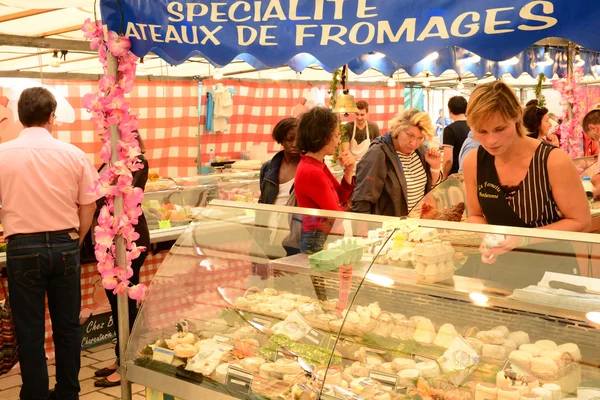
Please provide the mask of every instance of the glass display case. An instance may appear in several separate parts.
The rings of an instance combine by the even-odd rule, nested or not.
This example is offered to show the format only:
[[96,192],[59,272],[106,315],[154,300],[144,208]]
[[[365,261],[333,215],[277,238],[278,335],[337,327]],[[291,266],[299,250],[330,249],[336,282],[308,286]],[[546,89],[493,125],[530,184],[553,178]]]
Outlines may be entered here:
[[257,171],[226,174],[215,174],[173,179],[161,179],[157,181],[148,182],[144,195],[143,209],[151,231],[166,230],[187,226],[200,211],[213,199],[219,199],[254,203],[258,201],[260,190]]
[[[409,213],[409,218],[416,218],[457,222],[466,222],[468,216],[468,212],[466,202],[466,191],[464,183],[464,177],[462,173],[458,173],[452,175],[435,187],[417,203]],[[582,177],[588,176],[592,178],[596,173],[597,164],[589,157],[574,160],[581,172]],[[590,210],[592,214],[592,232],[596,232],[600,231],[600,199],[596,199],[590,203]],[[581,169],[585,167],[588,169]]]
[[[177,242],[155,276],[135,324],[123,364],[128,380],[183,399],[375,399],[550,400],[573,397],[588,399],[600,396],[600,280],[592,262],[599,246],[595,235],[406,219],[220,201],[214,201],[197,216]],[[319,223],[323,238],[322,250],[309,255],[299,253],[299,221]],[[498,247],[505,245],[514,249],[503,254]]]

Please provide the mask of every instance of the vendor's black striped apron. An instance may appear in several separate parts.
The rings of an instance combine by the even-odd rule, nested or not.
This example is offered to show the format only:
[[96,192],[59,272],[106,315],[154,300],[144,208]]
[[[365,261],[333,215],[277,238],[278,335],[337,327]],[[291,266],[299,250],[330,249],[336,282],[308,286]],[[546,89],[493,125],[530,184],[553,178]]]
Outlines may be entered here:
[[[482,147],[478,148],[477,175],[478,199],[485,218],[489,224],[517,227],[532,228],[544,226],[558,221],[562,218],[552,194],[548,173],[547,164],[550,153],[556,148],[541,141],[532,158],[527,175],[509,201],[505,191],[501,185],[494,162],[495,158]],[[479,278],[504,284],[507,290],[538,284],[546,271],[556,272],[573,275],[578,273],[578,264],[571,244],[567,242],[552,242],[530,245],[524,248],[519,248],[498,257],[497,262],[491,265],[480,263],[477,274]]]

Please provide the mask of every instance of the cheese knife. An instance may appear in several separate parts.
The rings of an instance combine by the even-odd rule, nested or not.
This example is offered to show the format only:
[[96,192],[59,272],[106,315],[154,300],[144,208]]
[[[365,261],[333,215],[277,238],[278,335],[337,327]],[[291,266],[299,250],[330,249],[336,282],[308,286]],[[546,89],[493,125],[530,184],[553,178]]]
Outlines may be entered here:
[[549,281],[549,286],[554,289],[561,289],[570,291],[578,293],[585,294],[600,295],[599,291],[588,290],[586,286],[572,284],[564,282],[556,281]]

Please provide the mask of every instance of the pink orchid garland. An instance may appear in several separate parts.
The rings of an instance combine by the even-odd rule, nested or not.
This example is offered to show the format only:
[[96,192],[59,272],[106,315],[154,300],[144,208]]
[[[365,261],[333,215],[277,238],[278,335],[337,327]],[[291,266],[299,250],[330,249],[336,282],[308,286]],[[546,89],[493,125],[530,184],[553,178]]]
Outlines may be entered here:
[[[139,128],[138,116],[130,112],[125,96],[133,90],[138,58],[129,51],[131,44],[128,39],[110,31],[104,41],[104,31],[100,21],[93,22],[88,18],[82,27],[86,39],[91,40],[91,50],[97,50],[105,75],[99,82],[100,92],[84,95],[82,104],[93,115],[91,119],[102,140],[101,158],[108,166],[89,192],[106,198],[106,205],[100,210],[97,227],[93,230],[96,242],[95,254],[104,287],[116,294],[128,294],[131,299],[140,300],[144,298],[147,288],[143,284],[131,285],[129,280],[134,272],[131,268],[132,261],[138,258],[145,248],[136,246],[135,242],[140,236],[133,230],[143,212],[140,205],[143,199],[143,190],[132,186],[134,172],[144,168],[137,157],[142,154],[135,130]],[[117,124],[121,135],[121,140],[117,143],[118,161],[111,164],[111,152],[110,129],[111,124]],[[118,237],[124,238],[126,248],[126,265],[116,265],[115,242]],[[107,75],[107,55],[110,51],[119,61],[117,77]],[[123,214],[119,220],[114,215],[115,197],[122,197],[124,204]]]
[[[561,147],[572,158],[583,157],[583,134],[582,123],[587,111],[586,106],[586,94],[584,89],[580,84],[583,77],[583,69],[580,67],[574,69],[571,79],[567,77],[553,80],[553,88],[561,94],[561,103],[563,106],[562,118],[563,122],[558,129],[561,139]],[[572,118],[569,118],[569,107],[572,107]]]

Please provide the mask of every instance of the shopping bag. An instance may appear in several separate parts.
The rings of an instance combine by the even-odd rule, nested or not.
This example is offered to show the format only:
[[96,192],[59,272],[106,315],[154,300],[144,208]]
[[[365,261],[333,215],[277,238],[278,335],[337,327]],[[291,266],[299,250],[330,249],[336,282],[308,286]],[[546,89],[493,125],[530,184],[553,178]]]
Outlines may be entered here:
[[0,280],[0,284],[4,293],[4,300],[0,302],[0,375],[4,375],[10,371],[18,361],[18,348],[16,336],[16,332],[10,307],[8,295],[3,280]]

